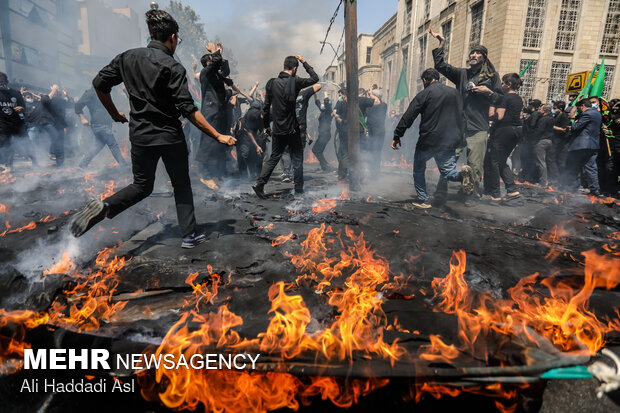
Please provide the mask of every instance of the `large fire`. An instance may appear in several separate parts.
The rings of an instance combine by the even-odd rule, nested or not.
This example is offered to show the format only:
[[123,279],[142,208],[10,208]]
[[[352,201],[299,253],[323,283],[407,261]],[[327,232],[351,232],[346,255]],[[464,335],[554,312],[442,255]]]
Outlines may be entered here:
[[[324,224],[310,231],[300,245],[293,242],[297,237],[292,233],[278,237],[271,243],[284,249],[298,273],[295,282],[275,282],[268,290],[271,305],[267,329],[253,337],[247,337],[236,331],[245,321],[226,304],[215,307],[216,298],[224,286],[221,275],[208,268],[208,278],[196,283],[199,273],[191,273],[186,280],[194,292],[177,320],[154,353],[190,356],[208,351],[260,353],[268,359],[257,371],[201,370],[189,369],[146,371],[138,374],[143,396],[148,400],[157,400],[171,409],[195,409],[200,407],[207,411],[267,411],[285,407],[295,409],[319,397],[341,407],[351,406],[365,395],[388,384],[388,378],[299,377],[288,372],[287,366],[297,360],[312,360],[319,366],[353,364],[358,357],[383,360],[387,363],[419,361],[451,364],[464,355],[496,365],[510,365],[497,353],[512,340],[527,342],[529,346],[548,347],[550,342],[558,350],[594,354],[604,346],[606,333],[620,329],[619,321],[599,319],[589,308],[590,297],[596,288],[614,289],[620,282],[620,253],[611,236],[603,254],[593,250],[584,252],[579,272],[583,277],[578,288],[556,276],[531,275],[522,279],[501,298],[470,290],[468,283],[465,251],[453,252],[448,275],[433,279],[433,311],[454,315],[458,321],[458,341],[452,342],[438,334],[429,334],[430,343],[417,354],[409,354],[397,340],[385,341],[384,332],[391,330],[406,332],[396,320],[390,321],[383,309],[384,294],[404,286],[413,275],[391,275],[388,260],[376,254],[363,236],[346,227],[343,234]],[[39,313],[28,311],[0,312],[0,329],[9,324],[19,326],[12,337],[0,336],[0,357],[19,359],[27,346],[24,332],[43,324],[52,324],[71,329],[91,331],[112,320],[126,305],[125,301],[113,302],[120,281],[118,272],[127,264],[124,257],[112,257],[113,249],[105,249],[98,254],[94,271],[82,272],[67,254],[44,274],[68,274],[76,281],[55,300],[48,311]],[[497,409],[514,412],[516,391],[504,389],[497,384],[465,388],[418,382],[414,398],[419,401],[426,393],[435,398],[462,393],[493,394],[498,398]],[[310,288],[334,310],[331,318],[317,321],[299,293],[299,288]],[[557,258],[557,243],[567,232],[559,225],[540,239],[550,250],[548,259]],[[1,364],[0,371],[15,371],[19,366]]]

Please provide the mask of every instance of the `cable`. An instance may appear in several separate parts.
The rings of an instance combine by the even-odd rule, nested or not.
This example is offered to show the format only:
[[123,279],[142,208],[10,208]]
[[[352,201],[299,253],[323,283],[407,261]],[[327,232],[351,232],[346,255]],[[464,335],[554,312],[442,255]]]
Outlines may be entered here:
[[343,0],[340,0],[340,1],[334,13],[334,14],[330,20],[330,23],[327,30],[320,52],[320,54],[322,54],[325,44],[326,40],[327,42],[328,35],[338,13],[339,9],[342,4]]
[[342,34],[337,49],[336,47],[336,52],[330,63],[331,64],[327,67],[333,66],[332,65],[334,61],[338,56],[338,51],[339,51],[343,41],[343,39],[345,32],[345,28],[343,28]]

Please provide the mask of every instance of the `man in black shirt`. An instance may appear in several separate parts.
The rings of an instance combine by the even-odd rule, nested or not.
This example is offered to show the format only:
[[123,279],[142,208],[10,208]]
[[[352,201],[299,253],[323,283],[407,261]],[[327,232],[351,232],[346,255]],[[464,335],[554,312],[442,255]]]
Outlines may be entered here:
[[[95,140],[94,144],[86,154],[80,165],[79,163],[80,168],[86,168],[97,154],[107,145],[113,156],[120,166],[127,165],[120,151],[119,146],[112,132],[112,120],[100,101],[93,87],[87,89],[75,104],[75,113],[80,117],[81,123],[85,126],[90,126],[94,136]],[[88,108],[90,115],[90,121],[87,120],[83,113],[84,106]]]
[[12,165],[13,152],[11,146],[11,138],[26,134],[25,125],[23,118],[24,101],[19,91],[9,88],[8,78],[5,73],[0,72],[0,172],[11,169]]
[[46,119],[43,128],[50,138],[51,142],[50,152],[55,158],[55,167],[59,167],[63,165],[65,157],[65,128],[68,126],[65,118],[65,109],[67,106],[67,102],[62,95],[62,91],[58,85],[52,84],[49,95],[41,95],[41,103],[44,109]]
[[490,105],[497,100],[501,93],[501,83],[498,75],[488,57],[488,49],[481,45],[474,46],[469,53],[469,68],[456,68],[445,62],[444,55],[445,38],[441,34],[433,32],[430,28],[429,33],[440,41],[439,47],[432,51],[433,55],[435,68],[449,80],[455,84],[456,88],[461,94],[463,98],[465,125],[465,135],[467,150],[467,164],[474,170],[477,190],[482,179],[484,157],[486,152],[489,124],[488,118]]
[[563,172],[568,152],[568,131],[571,124],[570,120],[566,111],[566,105],[564,101],[556,101],[553,105],[552,112],[554,119],[553,134],[551,139],[552,145],[550,154],[549,171],[549,181],[557,185],[560,181],[560,178]]
[[[200,82],[202,99],[201,106],[201,112],[208,121],[218,133],[228,133],[230,126],[231,116],[228,112],[230,108],[228,101],[230,97],[227,90],[226,85],[230,86],[234,83],[229,77],[230,71],[229,62],[222,57],[223,47],[220,42],[216,46],[210,42],[206,48],[208,53],[200,58],[203,68],[198,76]],[[226,173],[226,158],[227,148],[219,144],[209,137],[203,134],[196,154],[196,158],[205,173],[211,178],[220,178]]]
[[551,160],[552,144],[552,138],[554,134],[554,128],[555,120],[552,115],[552,111],[550,105],[542,105],[539,111],[541,115],[537,123],[535,134],[537,139],[534,148],[536,159],[536,176],[538,180],[538,185],[544,188],[548,187],[548,175],[547,162]]
[[[334,111],[334,117],[339,130],[338,141],[338,179],[346,179],[349,173],[349,154],[348,145],[347,90],[342,88],[341,93],[343,100],[338,102]],[[359,114],[357,121],[361,123],[361,119],[365,119],[367,111],[374,106],[378,106],[381,102],[376,96],[372,95],[369,97],[365,97],[366,91],[361,88],[358,91],[358,98]],[[364,145],[363,141],[368,139],[366,126],[360,124],[360,146]]]
[[369,108],[366,113],[367,117],[367,122],[369,137],[369,144],[368,148],[369,152],[368,156],[369,170],[377,178],[380,171],[382,149],[385,135],[385,126],[387,111],[387,104],[381,100],[382,96],[382,90],[378,88],[370,90],[372,91],[370,92],[380,100],[380,104]]
[[[317,83],[301,90],[296,98],[295,109],[296,116],[299,126],[299,130],[303,148],[305,149],[306,144],[310,145],[312,142],[307,135],[307,111],[310,98],[318,92],[323,86]],[[284,177],[283,182],[287,182],[286,178],[289,178],[290,183],[291,163],[291,159],[285,152],[281,159],[281,164]]]
[[[285,149],[288,148],[293,166],[295,191],[298,195],[303,194],[303,145],[295,110],[296,99],[301,90],[318,82],[319,78],[312,68],[300,55],[295,56],[288,56],[284,61],[283,70],[278,77],[270,79],[266,85],[266,96],[263,109],[263,120],[267,134],[273,136],[272,151],[270,159],[264,163],[260,176],[252,187],[259,198],[267,198],[263,188],[268,181],[274,169],[280,160]],[[295,75],[300,61],[311,78],[300,78]],[[269,127],[273,120],[273,130]]]
[[78,238],[105,217],[111,218],[150,195],[153,189],[157,164],[161,157],[173,185],[178,219],[183,238],[182,248],[192,248],[205,240],[204,235],[195,233],[195,221],[193,199],[188,167],[188,151],[179,117],[183,115],[198,128],[222,144],[234,145],[236,141],[233,137],[220,134],[208,123],[197,109],[189,92],[185,68],[172,57],[180,41],[177,22],[166,12],[161,10],[149,10],[146,14],[147,25],[152,39],[147,47],[129,50],[116,56],[109,65],[103,68],[93,80],[93,85],[100,100],[114,121],[123,123],[127,121],[126,116],[118,111],[110,95],[111,88],[123,82],[130,97],[130,129],[131,155],[134,182],[102,201],[93,200],[75,216],[71,224],[71,233]]
[[237,122],[234,129],[237,142],[236,148],[237,150],[237,159],[240,175],[243,178],[257,179],[259,175],[262,164],[263,154],[266,148],[266,143],[262,135],[263,124],[262,117],[262,109],[260,103],[253,101],[245,115]]
[[318,138],[311,150],[319,162],[322,170],[328,172],[330,168],[323,154],[325,148],[331,137],[332,109],[332,105],[327,92],[324,92],[323,104],[315,93],[315,103],[320,112],[319,119]]
[[536,177],[535,156],[534,148],[537,141],[536,135],[537,123],[541,115],[540,116],[539,110],[542,103],[537,99],[533,99],[529,101],[525,111],[526,115],[523,120],[523,138],[519,145],[519,156],[521,169],[519,173],[519,179],[523,181],[534,182]]
[[414,98],[395,129],[392,148],[397,151],[401,145],[400,139],[418,116],[421,115],[420,132],[414,156],[414,182],[417,198],[413,205],[420,208],[430,208],[426,191],[425,173],[427,161],[434,158],[442,177],[448,181],[460,181],[465,194],[470,195],[474,190],[474,175],[471,167],[465,165],[460,172],[456,170],[456,159],[455,150],[462,140],[463,116],[463,109],[461,96],[456,90],[444,85],[439,82],[439,72],[432,68],[424,70],[421,76],[425,88]]
[[521,138],[522,130],[521,115],[523,107],[522,99],[517,93],[523,82],[517,73],[507,73],[502,78],[502,87],[504,94],[491,108],[489,115],[493,123],[489,140],[487,153],[485,157],[484,170],[484,185],[485,193],[493,201],[501,201],[500,176],[505,185],[508,199],[517,198],[520,194],[517,189],[513,172],[506,162],[508,158]]

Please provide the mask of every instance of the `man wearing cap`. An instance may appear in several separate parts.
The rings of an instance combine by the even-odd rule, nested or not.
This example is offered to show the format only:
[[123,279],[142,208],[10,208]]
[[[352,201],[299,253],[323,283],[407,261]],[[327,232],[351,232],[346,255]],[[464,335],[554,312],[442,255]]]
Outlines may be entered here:
[[501,95],[501,84],[500,79],[493,65],[489,60],[487,48],[481,45],[474,46],[469,53],[469,68],[455,68],[444,61],[444,50],[445,38],[440,34],[430,29],[430,34],[439,40],[439,47],[433,50],[434,67],[449,80],[455,84],[456,88],[463,96],[465,128],[465,136],[467,151],[467,164],[472,168],[475,175],[476,190],[479,195],[483,166],[483,162],[487,143],[489,124],[488,114],[490,105]]

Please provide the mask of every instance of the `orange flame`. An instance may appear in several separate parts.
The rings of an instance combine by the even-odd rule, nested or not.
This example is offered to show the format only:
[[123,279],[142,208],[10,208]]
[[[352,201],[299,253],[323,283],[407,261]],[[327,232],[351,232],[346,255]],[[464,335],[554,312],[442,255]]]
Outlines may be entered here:
[[54,265],[49,269],[43,271],[43,275],[56,274],[66,274],[74,270],[76,266],[72,260],[67,252],[64,252],[60,261]]
[[201,178],[200,181],[209,188],[213,190],[217,190],[218,188],[218,187],[217,183],[213,180],[206,180],[203,178]]
[[320,213],[328,211],[335,208],[337,205],[337,201],[333,199],[324,199],[318,198],[315,202],[312,209],[314,213]]
[[0,204],[0,213],[8,214],[9,212],[9,210],[7,206],[3,204]]
[[272,246],[275,246],[283,244],[293,239],[293,232],[291,232],[287,235],[282,235],[275,238],[272,242]]

